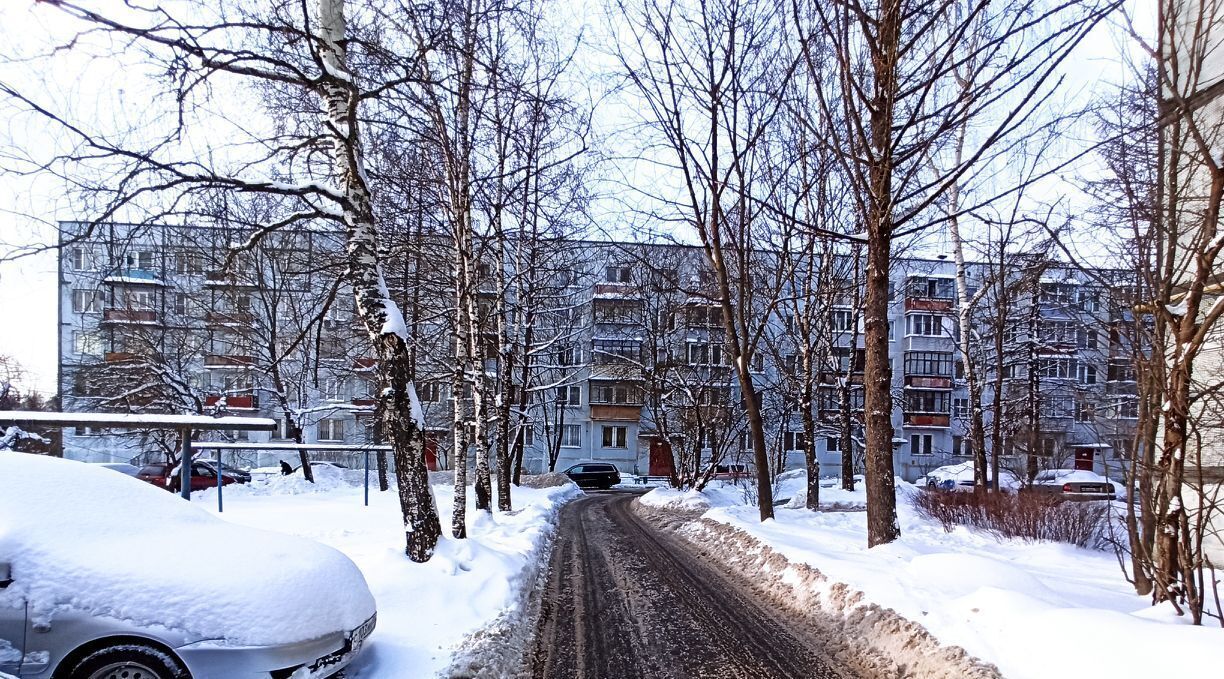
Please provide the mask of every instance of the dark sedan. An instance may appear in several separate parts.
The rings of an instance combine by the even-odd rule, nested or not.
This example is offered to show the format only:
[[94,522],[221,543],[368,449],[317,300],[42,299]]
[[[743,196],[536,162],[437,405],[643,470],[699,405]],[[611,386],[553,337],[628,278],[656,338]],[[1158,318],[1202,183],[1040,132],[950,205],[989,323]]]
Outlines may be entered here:
[[563,472],[581,488],[594,488],[607,489],[621,482],[619,470],[614,465],[607,463],[582,463],[570,467]]

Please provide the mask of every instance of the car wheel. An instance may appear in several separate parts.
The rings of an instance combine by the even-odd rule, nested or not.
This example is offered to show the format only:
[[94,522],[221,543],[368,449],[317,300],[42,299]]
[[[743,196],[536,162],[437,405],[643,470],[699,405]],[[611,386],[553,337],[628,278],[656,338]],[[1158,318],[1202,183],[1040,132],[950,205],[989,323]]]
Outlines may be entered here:
[[190,679],[190,675],[173,656],[164,651],[148,646],[133,644],[124,644],[99,649],[88,654],[73,667],[66,676],[72,679]]

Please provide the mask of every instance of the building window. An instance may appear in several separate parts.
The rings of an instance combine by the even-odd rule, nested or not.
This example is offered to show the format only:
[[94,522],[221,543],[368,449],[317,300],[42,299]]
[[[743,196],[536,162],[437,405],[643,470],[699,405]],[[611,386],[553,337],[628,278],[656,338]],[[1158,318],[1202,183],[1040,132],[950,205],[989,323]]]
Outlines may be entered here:
[[423,382],[418,387],[418,397],[421,402],[426,403],[436,403],[441,401],[441,387],[439,383],[435,382]]
[[602,428],[602,448],[627,448],[627,435],[628,427],[616,425],[604,425]]
[[593,343],[593,358],[595,363],[600,365],[631,363],[639,363],[642,357],[641,342],[636,340],[596,339]]
[[1075,422],[1090,423],[1095,421],[1095,405],[1088,401],[1081,399],[1076,402]]
[[578,347],[571,345],[567,345],[558,349],[557,356],[558,365],[565,367],[578,365],[580,362]]
[[1097,370],[1095,366],[1080,364],[1077,369],[1077,379],[1080,384],[1089,385],[1097,384]]
[[691,365],[719,365],[723,364],[722,351],[723,347],[717,343],[693,342],[687,344],[688,362]]
[[895,327],[895,321],[888,321],[888,338],[890,342],[894,341],[896,340]]
[[91,250],[87,248],[78,246],[69,249],[69,253],[68,260],[70,269],[76,271],[93,271],[93,254]]
[[853,329],[853,316],[851,310],[841,309],[836,309],[830,312],[830,320],[831,330],[836,333],[849,332]]
[[1087,350],[1093,350],[1098,348],[1098,335],[1096,329],[1079,329],[1077,332],[1077,348]]
[[1037,455],[1053,458],[1057,451],[1057,441],[1053,438],[1043,438],[1038,441],[1038,446]]
[[199,253],[184,251],[176,254],[175,259],[175,272],[181,275],[203,274],[204,268],[203,258]]
[[130,310],[139,310],[146,311],[155,310],[156,302],[155,292],[148,290],[140,290],[131,289],[124,291],[122,297],[123,307]]
[[642,401],[636,385],[617,383],[599,383],[591,382],[591,388],[590,404],[637,404]]
[[630,282],[631,271],[630,267],[622,266],[607,266],[605,272],[605,281],[609,283],[626,284]]
[[73,331],[73,348],[75,353],[86,355],[97,355],[101,353],[101,338],[97,333],[88,331]]
[[153,251],[138,251],[127,253],[124,258],[125,268],[137,270],[149,270],[153,269]]
[[1071,303],[1073,286],[1057,283],[1040,283],[1040,291],[1039,302],[1048,305],[1066,305]]
[[906,390],[906,411],[912,413],[929,413],[946,414],[950,412],[950,393],[941,391]]
[[96,290],[84,289],[74,289],[72,295],[72,308],[74,313],[100,313],[102,309],[103,298],[100,292]]
[[969,417],[970,413],[970,403],[968,398],[958,398],[953,399],[953,414],[958,418],[965,419]]
[[1094,288],[1086,286],[1082,286],[1077,291],[1076,297],[1078,305],[1083,311],[1092,312],[1097,312],[1100,308],[1100,295],[1098,290]]
[[556,399],[558,404],[565,406],[574,406],[581,405],[581,391],[580,386],[575,385],[556,387]]
[[344,400],[346,397],[346,387],[344,378],[329,377],[324,380],[322,388],[322,394],[324,399],[333,401],[338,400]]
[[1133,396],[1128,396],[1121,399],[1118,405],[1119,417],[1125,419],[1137,419],[1139,406],[1138,398]]
[[1072,321],[1064,320],[1047,320],[1043,319],[1038,322],[1038,338],[1042,343],[1050,345],[1070,345],[1077,340],[1077,327]]
[[764,355],[761,353],[757,353],[752,356],[751,363],[751,370],[754,372],[764,372]]
[[176,293],[173,300],[173,309],[174,313],[181,316],[185,316],[187,314],[188,300],[188,295],[181,293]]
[[577,448],[581,447],[582,433],[581,425],[577,424],[567,424],[563,426],[561,447],[568,448]]
[[789,451],[801,451],[806,450],[806,444],[805,433],[800,431],[786,431],[784,434],[784,450]]
[[323,441],[344,441],[344,421],[336,418],[323,418],[317,424],[318,436],[318,440]]
[[972,456],[970,440],[963,436],[953,436],[952,441],[952,455],[957,456],[968,457]]
[[90,379],[89,372],[82,370],[77,370],[73,375],[73,393],[77,396],[89,397],[101,395],[101,390],[95,381]]
[[1111,445],[1112,451],[1112,456],[1114,459],[1129,460],[1133,457],[1134,445],[1134,440],[1131,438],[1119,438],[1113,440]]
[[1135,381],[1135,369],[1133,364],[1125,360],[1111,360],[1108,365],[1107,371],[1107,377],[1108,381]]
[[912,434],[910,444],[910,455],[933,455],[933,435],[929,434]]
[[949,377],[953,376],[954,358],[952,352],[906,352],[904,358],[904,369],[906,374],[912,375]]
[[831,454],[841,454],[841,441],[840,437],[826,437],[825,442],[825,452]]
[[911,314],[906,317],[906,335],[929,336],[939,336],[943,335],[943,317],[939,315],[927,314]]
[[522,441],[524,447],[529,447],[534,446],[535,442],[534,438],[535,434],[533,423],[530,421],[523,421],[519,429]]
[[690,306],[685,309],[685,319],[687,327],[692,328],[717,328],[722,327],[723,323],[722,307],[714,306]]
[[911,277],[907,282],[907,296],[917,298],[940,299],[954,299],[954,279],[943,278]]
[[1039,358],[1037,362],[1038,373],[1039,377],[1047,379],[1071,379],[1076,377],[1077,369],[1077,363],[1074,359],[1062,358]]

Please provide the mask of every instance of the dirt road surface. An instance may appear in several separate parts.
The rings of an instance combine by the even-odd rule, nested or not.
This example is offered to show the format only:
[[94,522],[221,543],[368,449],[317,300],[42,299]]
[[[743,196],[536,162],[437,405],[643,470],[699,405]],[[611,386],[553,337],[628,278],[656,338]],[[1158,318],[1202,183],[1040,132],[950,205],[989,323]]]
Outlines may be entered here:
[[752,594],[695,555],[687,544],[651,526],[629,507],[636,494],[611,492],[591,494],[564,507],[542,602],[530,676],[536,679],[853,679],[850,674],[834,670],[820,650],[820,640],[811,637],[796,623],[759,604]]

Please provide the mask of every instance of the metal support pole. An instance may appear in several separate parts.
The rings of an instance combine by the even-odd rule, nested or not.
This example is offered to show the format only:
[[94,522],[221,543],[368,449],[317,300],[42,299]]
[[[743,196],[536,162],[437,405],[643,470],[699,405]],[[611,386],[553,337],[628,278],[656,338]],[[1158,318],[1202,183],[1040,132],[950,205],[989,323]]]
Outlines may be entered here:
[[370,467],[370,453],[367,449],[364,454],[364,506],[369,506],[369,489]]
[[191,466],[192,460],[191,431],[188,427],[180,430],[182,440],[181,445],[180,470],[180,493],[182,498],[190,500],[191,482]]
[[223,484],[222,461],[222,451],[219,447],[216,452],[216,471],[218,512],[221,513],[223,510],[223,501],[222,494]]

